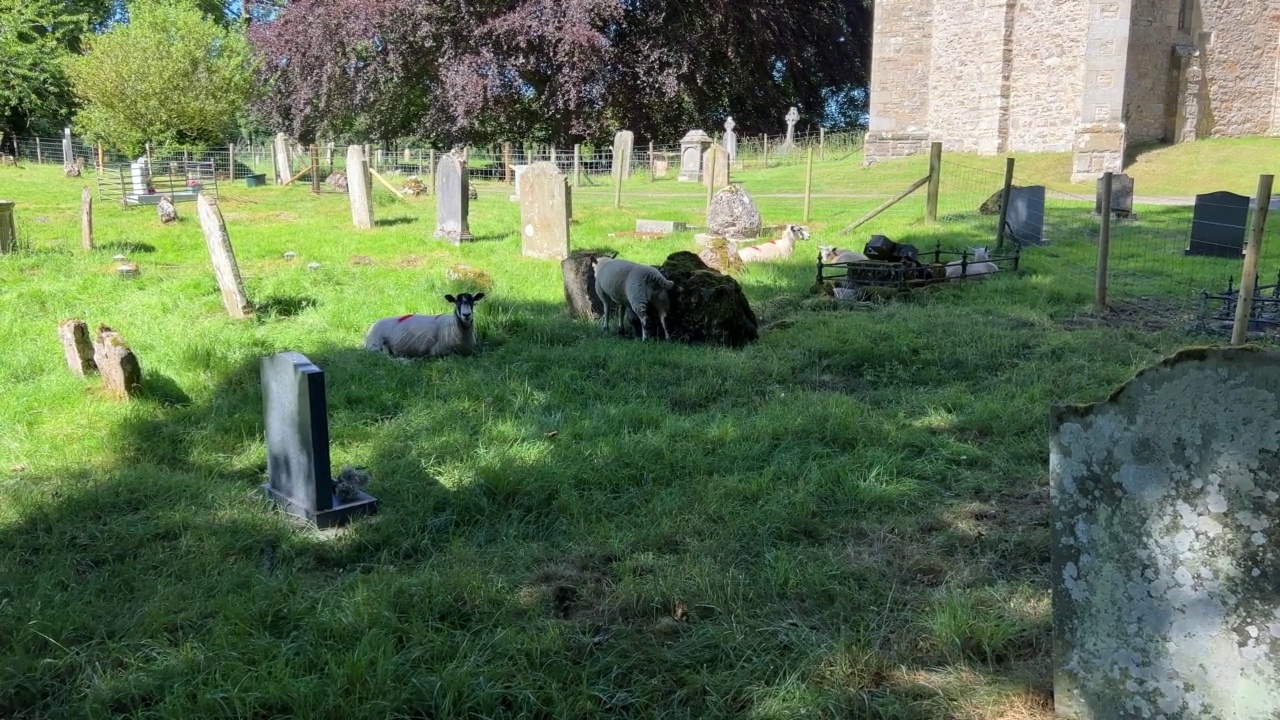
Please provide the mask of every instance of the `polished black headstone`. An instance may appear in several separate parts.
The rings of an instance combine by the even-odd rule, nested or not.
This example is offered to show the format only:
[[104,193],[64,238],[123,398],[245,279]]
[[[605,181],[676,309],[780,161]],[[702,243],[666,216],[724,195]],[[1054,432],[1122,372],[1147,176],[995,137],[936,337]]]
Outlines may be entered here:
[[363,492],[349,502],[341,502],[335,494],[330,462],[327,408],[323,371],[300,353],[286,352],[261,359],[260,372],[263,397],[268,482],[262,486],[265,493],[287,512],[307,519],[322,528],[332,527],[355,515],[376,512],[377,499]]
[[1249,197],[1225,191],[1196,195],[1193,212],[1190,245],[1185,251],[1185,255],[1193,255],[1238,258],[1242,255],[1248,226],[1248,220],[1251,201]]
[[1046,191],[1045,186],[1011,187],[1009,206],[1007,215],[1008,231],[1013,241],[1021,246],[1046,244],[1043,235],[1045,215]]

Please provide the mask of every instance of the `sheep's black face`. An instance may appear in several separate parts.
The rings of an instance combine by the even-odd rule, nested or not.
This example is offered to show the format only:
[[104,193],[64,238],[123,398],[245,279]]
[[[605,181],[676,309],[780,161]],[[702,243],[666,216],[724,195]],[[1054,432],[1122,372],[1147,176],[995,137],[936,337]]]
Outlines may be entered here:
[[484,293],[475,294],[474,296],[469,293],[461,293],[456,297],[449,295],[444,296],[447,301],[455,305],[455,314],[463,326],[470,326],[474,319],[474,304],[478,302],[484,297]]

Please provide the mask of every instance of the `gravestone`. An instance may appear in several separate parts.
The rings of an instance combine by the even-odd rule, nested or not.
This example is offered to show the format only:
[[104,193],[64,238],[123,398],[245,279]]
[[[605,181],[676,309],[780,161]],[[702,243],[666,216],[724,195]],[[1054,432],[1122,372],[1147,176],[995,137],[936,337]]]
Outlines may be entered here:
[[736,161],[737,149],[737,137],[735,131],[736,124],[732,117],[728,117],[724,125],[725,131],[723,138],[723,146],[727,153],[728,160],[731,164]]
[[15,201],[0,200],[0,254],[7,254],[14,251],[16,244]]
[[702,181],[704,186],[719,189],[725,187],[729,184],[729,172],[730,162],[727,150],[714,142],[703,154],[702,162],[703,170],[703,177]]
[[668,156],[664,153],[656,153],[651,160],[651,170],[654,178],[665,178],[669,171],[669,166],[670,162]]
[[1196,195],[1193,213],[1190,243],[1184,254],[1219,257],[1238,258],[1243,252],[1249,219],[1250,197],[1224,191]]
[[362,145],[352,143],[347,150],[347,173],[344,177],[351,207],[353,226],[357,229],[373,229],[375,225],[374,208],[372,198],[372,173]]
[[1280,527],[1280,429],[1280,352],[1237,348],[1191,348],[1146,369],[1100,404],[1058,407],[1051,412],[1050,475],[1051,566],[1056,717],[1083,720],[1123,718],[1280,718],[1280,555],[1275,538]]
[[63,163],[64,167],[74,163],[74,157],[71,136],[71,132],[69,128],[64,128],[64,134],[62,142],[62,149]]
[[[1133,213],[1134,181],[1132,177],[1122,173],[1112,175],[1112,189],[1111,208],[1113,216],[1124,217],[1131,217]],[[1100,215],[1102,210],[1105,178],[1099,178],[1097,182],[1094,215]]]
[[529,164],[513,165],[514,176],[513,179],[513,193],[508,197],[512,201],[519,201],[521,188],[521,179],[524,174],[529,168]]
[[611,176],[617,178],[621,172],[622,180],[630,179],[632,171],[631,165],[634,142],[634,132],[627,130],[616,133],[613,146]]
[[762,217],[752,198],[741,185],[732,184],[714,194],[706,215],[708,234],[721,236],[733,240],[745,240],[758,238],[762,230]]
[[538,162],[531,165],[524,177],[521,200],[522,256],[540,259],[566,259],[569,254],[569,217],[567,203],[570,187],[565,181],[565,177],[551,162]]
[[93,355],[93,363],[102,378],[104,392],[111,398],[125,400],[139,393],[142,388],[142,372],[138,359],[117,331],[105,325],[100,325],[94,344]]
[[273,155],[276,172],[276,184],[281,185],[288,181],[292,176],[292,166],[291,166],[287,135],[284,133],[277,133],[273,147]]
[[94,347],[90,338],[87,323],[77,318],[70,318],[59,324],[58,329],[59,338],[64,348],[64,355],[67,363],[72,372],[78,376],[83,377],[97,372],[97,368],[94,358]]
[[299,352],[285,352],[261,359],[260,364],[267,462],[268,482],[261,486],[265,494],[288,513],[307,519],[320,528],[332,527],[354,516],[376,512],[378,500],[363,492],[356,492],[354,498],[344,501],[336,496],[331,467],[324,372]]
[[436,175],[437,217],[434,237],[447,239],[455,245],[460,245],[462,241],[472,239],[468,224],[469,201],[467,168],[459,152],[451,151],[440,158]]
[[712,144],[712,140],[703,130],[691,130],[680,142],[681,146],[680,169],[677,180],[681,182],[700,182],[702,178],[702,153]]
[[780,156],[784,155],[794,149],[794,128],[799,119],[799,114],[797,108],[791,107],[785,117],[787,127],[787,131],[785,139],[781,146],[777,147],[776,154]]
[[1013,241],[1022,246],[1031,245],[1043,246],[1047,244],[1044,238],[1044,232],[1046,188],[1042,186],[1029,186],[1011,189],[1008,213],[1007,212],[1008,231]]

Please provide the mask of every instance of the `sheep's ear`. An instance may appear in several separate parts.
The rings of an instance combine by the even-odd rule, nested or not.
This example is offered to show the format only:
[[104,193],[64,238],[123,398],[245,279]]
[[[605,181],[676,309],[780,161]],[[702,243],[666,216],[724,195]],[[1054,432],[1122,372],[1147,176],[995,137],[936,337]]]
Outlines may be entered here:
[[473,296],[472,301],[474,303],[479,302],[486,295],[482,292],[477,294]]
[[457,300],[454,296],[450,294],[444,295],[444,299],[448,302],[452,304],[456,304]]

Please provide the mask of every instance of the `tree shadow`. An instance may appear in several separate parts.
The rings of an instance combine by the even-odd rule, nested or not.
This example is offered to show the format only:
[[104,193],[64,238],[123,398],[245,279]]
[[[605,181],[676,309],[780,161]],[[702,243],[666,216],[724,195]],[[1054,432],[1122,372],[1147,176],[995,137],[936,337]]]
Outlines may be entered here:
[[156,251],[156,247],[148,243],[136,242],[121,242],[117,241],[102,244],[95,247],[104,251],[127,255],[134,254],[152,253]]
[[391,218],[379,218],[375,219],[375,226],[382,227],[392,227],[402,225],[407,225],[415,223],[419,219],[412,217],[393,217]]
[[166,407],[172,407],[189,406],[192,402],[191,398],[171,377],[159,372],[149,370],[144,372],[141,390],[138,396],[139,399],[150,400]]
[[315,307],[319,303],[315,298],[307,296],[285,296],[273,295],[254,302],[255,315],[265,318],[290,318]]

